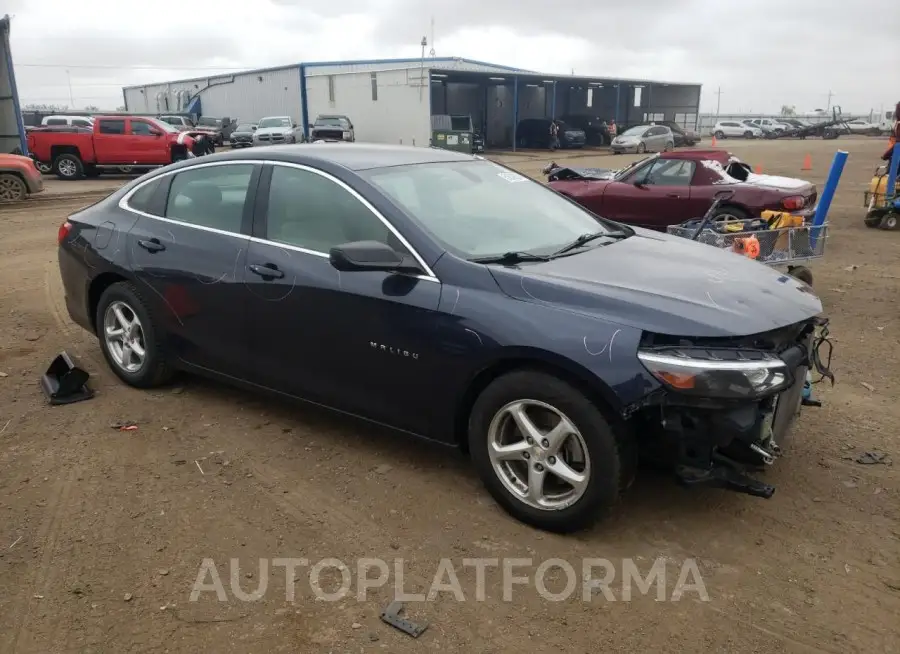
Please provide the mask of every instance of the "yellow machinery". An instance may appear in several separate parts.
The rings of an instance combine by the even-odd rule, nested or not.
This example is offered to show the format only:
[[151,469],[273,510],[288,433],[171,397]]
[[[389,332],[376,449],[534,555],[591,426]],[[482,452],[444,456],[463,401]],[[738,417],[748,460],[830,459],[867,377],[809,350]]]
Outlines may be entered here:
[[879,166],[870,182],[869,190],[864,193],[864,205],[866,209],[865,223],[867,227],[894,230],[900,228],[900,178],[897,173],[900,168],[900,148],[894,146],[890,163]]

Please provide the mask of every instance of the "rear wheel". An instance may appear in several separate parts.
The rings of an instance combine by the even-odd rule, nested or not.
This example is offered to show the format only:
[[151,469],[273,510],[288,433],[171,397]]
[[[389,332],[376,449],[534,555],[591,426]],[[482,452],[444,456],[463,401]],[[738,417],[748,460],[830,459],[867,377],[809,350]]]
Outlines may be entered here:
[[711,220],[718,221],[740,221],[745,220],[749,217],[747,212],[737,207],[727,205],[723,205],[718,207]]
[[9,173],[0,174],[0,202],[7,203],[19,202],[25,200],[28,194],[27,187],[22,179],[16,175]]
[[139,388],[150,388],[163,384],[172,377],[173,372],[166,356],[164,335],[134,286],[125,281],[109,286],[103,293],[98,304],[95,322],[101,349],[112,371],[127,384]]
[[536,371],[521,370],[507,374],[492,382],[477,399],[470,416],[468,431],[470,451],[475,465],[487,489],[498,503],[515,518],[541,529],[562,533],[583,529],[595,521],[618,500],[621,491],[631,482],[635,467],[631,448],[623,447],[610,425],[596,405],[578,390],[556,377]]
[[864,221],[865,225],[870,228],[876,228],[880,226],[882,219],[885,215],[885,212],[882,210],[872,210],[865,216]]
[[755,137],[754,136],[753,132],[749,131],[747,131],[744,133],[744,137],[748,139],[752,139]]
[[898,229],[898,225],[900,225],[900,222],[898,214],[892,212],[884,215],[881,219],[879,226],[880,229],[894,231]]
[[84,167],[82,161],[77,155],[71,154],[61,154],[54,159],[53,168],[54,172],[60,179],[67,180],[75,180],[84,177]]
[[810,286],[813,286],[813,276],[811,270],[804,266],[793,266],[788,268],[788,274]]

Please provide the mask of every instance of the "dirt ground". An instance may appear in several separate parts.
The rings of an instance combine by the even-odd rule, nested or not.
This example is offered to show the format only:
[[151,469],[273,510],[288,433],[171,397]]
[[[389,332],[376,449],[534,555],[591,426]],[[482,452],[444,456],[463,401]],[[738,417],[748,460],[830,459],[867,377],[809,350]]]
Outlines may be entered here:
[[[55,231],[66,215],[86,203],[48,191],[43,200],[0,211],[0,652],[30,654],[132,652],[621,652],[900,652],[900,484],[895,466],[857,464],[856,456],[875,449],[900,461],[900,405],[892,399],[900,391],[899,234],[867,229],[863,224],[862,196],[885,142],[845,137],[838,141],[725,142],[729,150],[768,173],[810,177],[822,187],[836,146],[851,153],[834,205],[826,257],[814,265],[815,285],[832,320],[837,385],[815,387],[824,407],[803,412],[789,453],[764,475],[779,488],[770,501],[717,490],[682,490],[660,475],[644,471],[613,517],[590,532],[571,537],[542,534],[515,522],[494,506],[463,457],[318,410],[273,401],[194,378],[158,392],[139,392],[119,384],[104,364],[95,339],[70,323],[64,308],[55,252]],[[555,557],[569,561],[580,575],[582,558],[634,559],[644,574],[658,557],[665,557],[669,598],[684,560],[695,559],[710,600],[688,590],[680,601],[656,601],[656,592],[622,602],[619,572],[612,584],[613,600],[596,593],[586,603],[580,589],[564,602],[542,599],[533,582],[504,602],[500,571],[487,569],[485,598],[477,601],[474,567],[463,567],[463,558],[525,557],[537,564]],[[411,618],[431,625],[417,641],[379,622],[379,611],[393,599],[397,578],[357,599],[356,560],[365,557],[404,561],[402,586],[408,593],[428,590],[443,558],[451,559],[466,601],[447,593],[407,606]],[[299,569],[293,602],[287,601],[284,568],[260,569],[259,560],[281,557],[337,558],[353,572],[352,592],[340,601],[317,601],[305,569]],[[65,407],[47,407],[36,381],[55,354],[65,348],[91,373],[95,399]],[[221,603],[211,591],[190,602],[191,591],[204,558],[212,559],[228,595]],[[239,601],[231,590],[229,561],[241,562],[233,581],[249,594],[265,575],[269,586],[259,601]],[[537,176],[547,153],[502,157],[524,172]],[[577,158],[583,166],[618,166],[629,158],[595,155]],[[340,577],[333,568],[320,578],[326,593],[339,587]],[[550,574],[546,586],[556,593],[565,585],[565,576]],[[121,421],[134,421],[137,431],[110,428]],[[813,171],[800,173],[805,154],[811,154]]]

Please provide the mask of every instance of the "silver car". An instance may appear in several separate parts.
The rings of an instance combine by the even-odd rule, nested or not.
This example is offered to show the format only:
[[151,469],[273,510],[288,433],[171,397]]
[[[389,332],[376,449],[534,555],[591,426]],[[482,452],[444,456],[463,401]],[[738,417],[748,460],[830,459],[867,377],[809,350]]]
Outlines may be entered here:
[[630,128],[613,139],[610,147],[614,154],[619,154],[627,152],[641,154],[647,152],[664,152],[674,149],[674,135],[669,127],[661,125],[641,125]]
[[259,122],[256,129],[253,134],[252,141],[254,145],[264,145],[298,143],[302,141],[302,131],[298,133],[298,127],[290,116],[273,116],[262,118]]

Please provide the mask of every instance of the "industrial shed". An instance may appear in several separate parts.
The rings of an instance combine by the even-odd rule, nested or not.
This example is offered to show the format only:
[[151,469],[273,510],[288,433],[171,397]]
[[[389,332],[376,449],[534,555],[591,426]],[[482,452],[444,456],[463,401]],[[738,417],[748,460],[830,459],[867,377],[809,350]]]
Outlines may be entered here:
[[469,115],[490,148],[516,148],[516,124],[524,118],[558,117],[566,115],[592,116],[625,125],[648,121],[672,120],[692,129],[697,122],[701,85],[614,78],[552,75],[461,58],[421,58],[364,61],[316,62],[142,86],[127,87],[122,90],[128,111],[147,113],[187,113],[254,121],[268,115],[290,115],[297,124],[307,126],[320,114],[345,114],[352,119],[358,141],[429,145],[434,115]]

